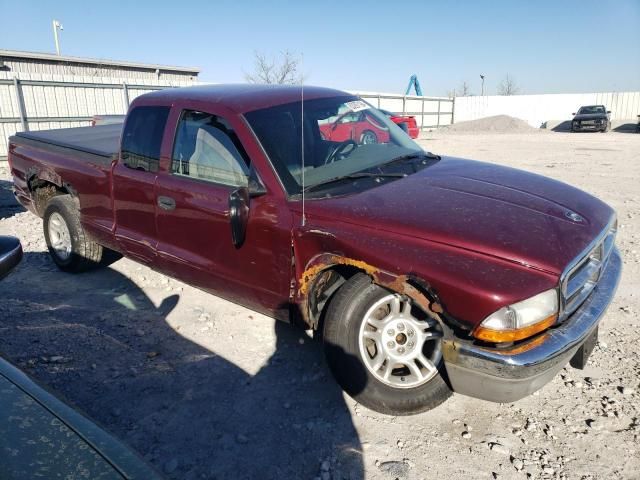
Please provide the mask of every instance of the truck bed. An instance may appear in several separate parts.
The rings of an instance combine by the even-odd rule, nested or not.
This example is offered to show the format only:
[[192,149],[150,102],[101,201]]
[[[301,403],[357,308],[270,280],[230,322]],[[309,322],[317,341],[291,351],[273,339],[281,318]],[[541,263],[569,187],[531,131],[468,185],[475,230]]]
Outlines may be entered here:
[[20,132],[10,139],[11,143],[29,145],[43,150],[60,152],[61,151],[78,159],[101,164],[110,164],[119,151],[121,132],[124,124],[111,124],[92,127],[82,127],[26,132]]

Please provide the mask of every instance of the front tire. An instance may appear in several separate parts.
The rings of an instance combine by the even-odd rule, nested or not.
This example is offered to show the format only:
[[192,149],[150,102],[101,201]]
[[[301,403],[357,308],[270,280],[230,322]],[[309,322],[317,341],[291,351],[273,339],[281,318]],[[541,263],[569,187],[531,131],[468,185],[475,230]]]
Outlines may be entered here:
[[107,251],[100,245],[88,239],[80,222],[80,216],[78,208],[72,198],[68,195],[61,195],[51,199],[44,213],[43,222],[45,240],[52,259],[61,270],[74,273],[82,272],[100,266]]
[[330,369],[341,387],[358,402],[373,410],[386,414],[397,415],[410,415],[435,408],[450,396],[451,392],[442,375],[444,371],[441,349],[442,330],[438,322],[432,319],[411,304],[409,300],[372,283],[370,277],[364,274],[357,274],[345,283],[335,295],[328,308],[324,325],[325,352]]

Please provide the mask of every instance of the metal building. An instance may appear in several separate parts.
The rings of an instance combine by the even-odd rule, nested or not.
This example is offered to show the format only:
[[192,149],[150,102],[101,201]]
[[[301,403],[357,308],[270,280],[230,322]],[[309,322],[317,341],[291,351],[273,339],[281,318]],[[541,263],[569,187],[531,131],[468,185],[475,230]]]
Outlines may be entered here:
[[132,83],[136,81],[147,81],[160,82],[166,85],[171,84],[178,84],[183,85],[195,82],[200,71],[198,68],[162,65],[68,56],[59,56],[54,54],[5,50],[0,49],[0,79],[9,79],[15,76],[26,78],[26,74],[42,75],[43,77],[57,75],[63,76],[113,78],[121,81],[126,80]]
[[165,88],[194,85],[198,82],[199,68],[172,66],[56,55],[45,53],[0,50],[0,161],[7,156],[7,138],[18,131],[87,126],[94,115],[126,113],[129,103],[137,96],[150,91]]

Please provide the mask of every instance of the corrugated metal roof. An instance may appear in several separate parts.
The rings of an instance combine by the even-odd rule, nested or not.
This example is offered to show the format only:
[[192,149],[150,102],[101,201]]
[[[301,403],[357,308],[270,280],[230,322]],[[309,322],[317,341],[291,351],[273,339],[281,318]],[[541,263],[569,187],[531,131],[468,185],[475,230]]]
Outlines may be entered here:
[[200,72],[200,68],[190,67],[184,67],[163,65],[142,63],[104,59],[100,59],[60,55],[46,53],[6,50],[0,49],[0,58],[5,57],[20,59],[30,59],[47,61],[99,65],[109,65],[113,66],[143,69],[167,71],[187,72],[197,74]]

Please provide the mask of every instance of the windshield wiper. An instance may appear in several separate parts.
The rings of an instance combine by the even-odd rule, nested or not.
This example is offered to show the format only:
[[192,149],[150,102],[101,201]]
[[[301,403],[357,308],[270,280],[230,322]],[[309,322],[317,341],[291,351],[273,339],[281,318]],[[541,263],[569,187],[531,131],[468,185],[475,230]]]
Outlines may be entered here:
[[390,165],[389,164],[406,160],[418,159],[419,158],[424,158],[432,160],[439,160],[442,158],[438,155],[434,154],[430,152],[422,152],[418,153],[413,153],[399,156],[392,159],[378,166],[386,165]]
[[404,173],[381,173],[363,172],[355,173],[343,176],[333,178],[322,181],[305,187],[303,190],[305,192],[312,190],[318,187],[346,180],[366,178],[402,178],[408,175]]

